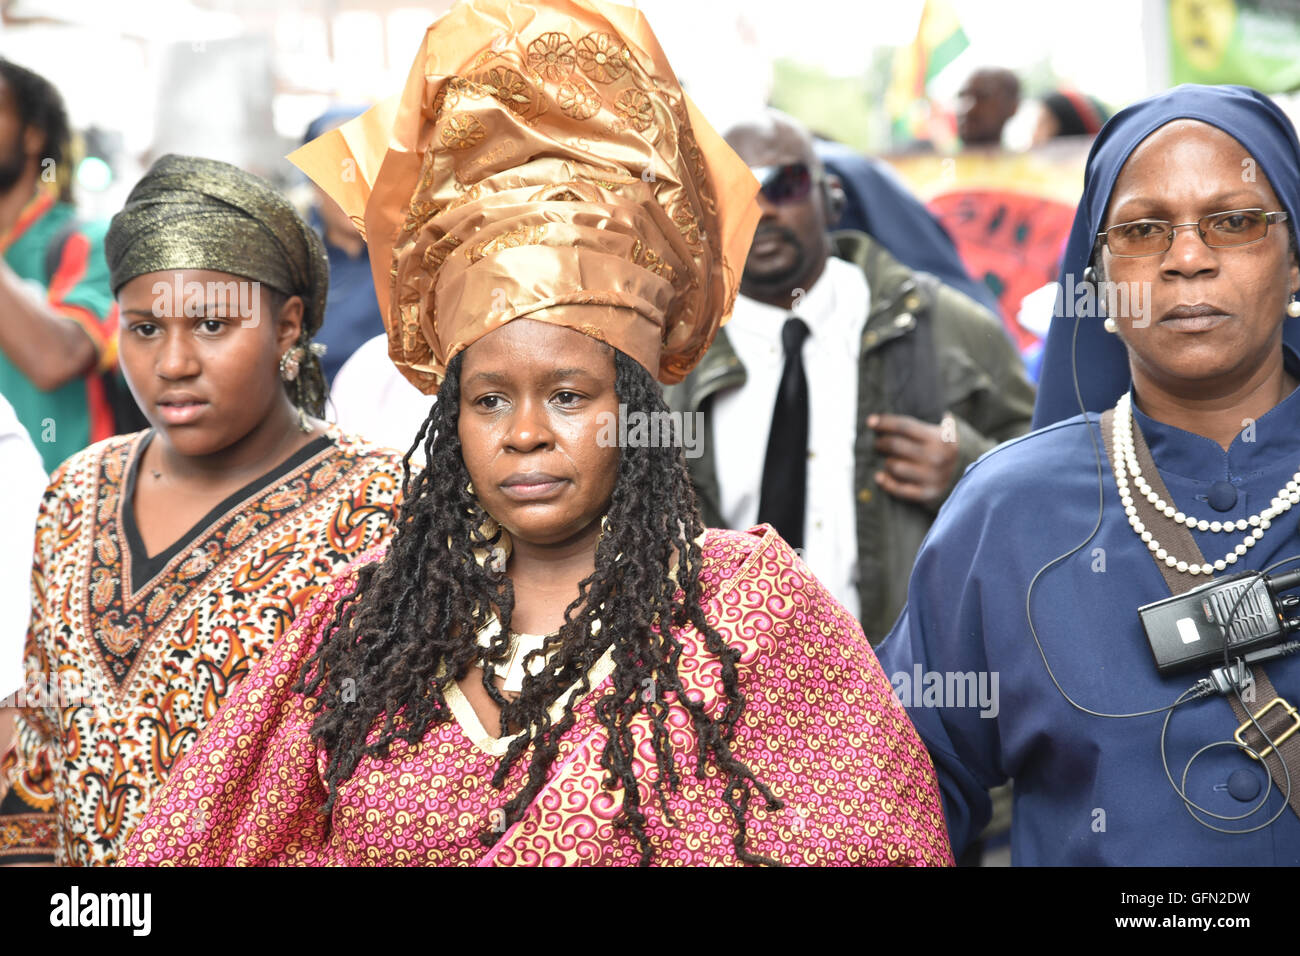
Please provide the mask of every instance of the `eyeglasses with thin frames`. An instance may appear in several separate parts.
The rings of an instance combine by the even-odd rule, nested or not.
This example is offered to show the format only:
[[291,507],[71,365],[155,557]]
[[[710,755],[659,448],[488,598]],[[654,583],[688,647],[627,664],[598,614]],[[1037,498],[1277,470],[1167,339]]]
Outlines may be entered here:
[[1265,212],[1262,208],[1223,211],[1208,215],[1196,221],[1175,224],[1164,220],[1139,220],[1115,225],[1098,234],[1098,238],[1107,245],[1113,257],[1134,258],[1163,254],[1171,248],[1177,229],[1195,225],[1202,241],[1210,248],[1226,248],[1255,243],[1265,238],[1272,223],[1287,221],[1288,213],[1284,211]]

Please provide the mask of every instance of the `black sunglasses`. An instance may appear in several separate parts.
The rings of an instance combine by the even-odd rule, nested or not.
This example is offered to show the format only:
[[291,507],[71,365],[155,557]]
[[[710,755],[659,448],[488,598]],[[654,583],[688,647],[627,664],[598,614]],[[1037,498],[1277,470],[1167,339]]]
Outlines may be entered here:
[[802,201],[807,199],[811,192],[813,183],[813,176],[808,164],[796,163],[778,166],[763,166],[751,167],[751,171],[760,182],[762,195],[772,204],[778,205]]

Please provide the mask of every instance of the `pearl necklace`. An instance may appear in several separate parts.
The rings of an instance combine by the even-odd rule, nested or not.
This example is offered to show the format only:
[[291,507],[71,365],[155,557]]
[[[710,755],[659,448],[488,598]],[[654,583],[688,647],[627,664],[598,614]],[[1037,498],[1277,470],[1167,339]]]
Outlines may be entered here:
[[[1112,465],[1121,502],[1132,528],[1158,560],[1182,573],[1209,575],[1216,571],[1222,572],[1247,552],[1270,526],[1271,520],[1288,511],[1293,504],[1300,503],[1300,470],[1295,475],[1262,512],[1249,518],[1223,522],[1200,519],[1185,514],[1159,497],[1143,476],[1136,458],[1133,435],[1135,427],[1133,419],[1130,394],[1126,393],[1119,398],[1113,418],[1112,441],[1115,456]],[[1217,533],[1252,530],[1223,558],[1210,563],[1190,563],[1178,559],[1167,551],[1138,518],[1127,478],[1131,474],[1139,492],[1165,517],[1190,528]]]

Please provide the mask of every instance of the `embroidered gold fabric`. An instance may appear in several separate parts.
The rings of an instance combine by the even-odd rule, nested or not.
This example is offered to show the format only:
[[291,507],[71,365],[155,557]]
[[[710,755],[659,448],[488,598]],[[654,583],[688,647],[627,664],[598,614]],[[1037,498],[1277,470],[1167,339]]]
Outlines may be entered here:
[[146,273],[195,269],[211,270],[256,280],[284,294],[302,296],[305,305],[304,324],[308,339],[322,326],[329,280],[328,256],[318,235],[268,182],[229,164],[201,157],[167,155],[158,159],[132,190],[122,210],[115,215],[104,242],[114,294],[129,280]]
[[437,390],[449,359],[488,332],[520,316],[555,323],[601,339],[632,356],[665,383],[679,382],[702,356],[730,310],[759,213],[754,178],[687,98],[643,15],[634,9],[591,0],[473,0],[458,5],[428,29],[401,97],[390,100],[296,151],[290,157],[346,210],[365,232],[392,359],[407,378],[427,393]]

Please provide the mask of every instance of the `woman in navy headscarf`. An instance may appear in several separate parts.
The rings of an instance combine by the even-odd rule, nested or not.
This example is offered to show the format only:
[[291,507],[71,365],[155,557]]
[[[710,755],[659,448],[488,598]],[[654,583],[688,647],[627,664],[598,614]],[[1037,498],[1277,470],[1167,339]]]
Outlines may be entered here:
[[[1300,864],[1300,820],[1262,764],[1231,742],[1238,725],[1257,752],[1265,747],[1242,704],[1257,712],[1270,696],[1263,682],[1242,696],[1185,693],[1209,674],[1212,663],[1161,676],[1136,609],[1233,571],[1261,569],[1300,552],[1292,505],[1300,501],[1300,359],[1288,343],[1297,337],[1299,277],[1293,232],[1300,207],[1300,147],[1291,123],[1265,95],[1240,87],[1182,86],[1122,110],[1102,129],[1089,156],[1084,195],[1072,230],[1038,399],[1037,432],[988,453],[967,472],[937,519],[913,569],[907,608],[878,654],[937,764],[954,852],[973,839],[989,816],[988,788],[1015,779],[1012,861],[1019,864]],[[1300,660],[1269,662],[1266,674],[1284,701],[1300,698]],[[1279,704],[1263,721],[1271,740],[1300,718],[1273,719],[1287,709]],[[1180,650],[1201,638],[1181,624],[1172,641]],[[1290,775],[1295,807],[1300,807],[1300,771]],[[1287,773],[1272,756],[1283,789]]]

